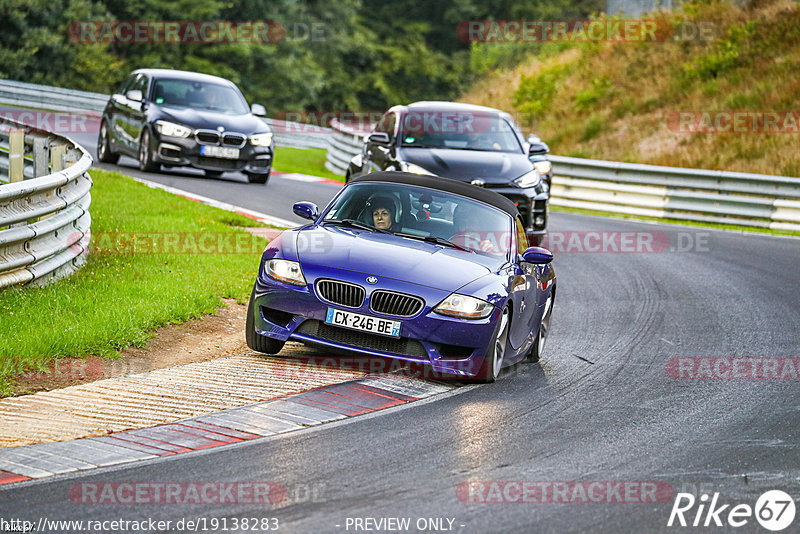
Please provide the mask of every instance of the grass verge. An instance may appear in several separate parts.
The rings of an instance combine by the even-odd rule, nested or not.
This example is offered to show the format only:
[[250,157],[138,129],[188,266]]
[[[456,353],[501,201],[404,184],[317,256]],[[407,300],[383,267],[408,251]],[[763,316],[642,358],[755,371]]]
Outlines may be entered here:
[[550,205],[550,211],[573,213],[627,219],[637,221],[649,221],[686,226],[735,231],[740,231],[762,233],[772,235],[782,235],[787,236],[800,237],[800,232],[784,230],[779,230],[741,225],[716,223],[654,217],[635,215],[578,208]]
[[149,188],[119,173],[94,170],[92,196],[92,250],[85,265],[70,277],[45,287],[8,288],[0,292],[0,395],[10,394],[12,376],[30,370],[43,370],[56,358],[93,354],[113,357],[129,345],[143,346],[156,328],[212,313],[223,304],[221,298],[234,298],[243,303],[248,299],[266,241],[234,227],[253,226],[253,221],[245,217],[185,199],[163,191]]
[[331,173],[324,165],[326,158],[327,150],[319,148],[302,149],[285,147],[276,147],[275,154],[274,169],[280,172],[304,174],[326,178],[344,182],[344,177]]

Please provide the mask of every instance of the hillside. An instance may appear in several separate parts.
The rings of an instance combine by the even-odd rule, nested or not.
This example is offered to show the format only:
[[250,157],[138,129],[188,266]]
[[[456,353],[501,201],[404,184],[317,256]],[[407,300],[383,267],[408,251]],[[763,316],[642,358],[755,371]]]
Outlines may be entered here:
[[[800,176],[800,13],[797,3],[786,0],[768,0],[742,7],[722,2],[686,3],[681,11],[652,13],[641,20],[658,21],[657,41],[635,41],[547,42],[518,67],[491,70],[460,98],[462,101],[502,108],[516,115],[525,131],[534,131],[550,144],[553,154],[599,159],[795,176]],[[496,43],[481,43],[484,50]]]

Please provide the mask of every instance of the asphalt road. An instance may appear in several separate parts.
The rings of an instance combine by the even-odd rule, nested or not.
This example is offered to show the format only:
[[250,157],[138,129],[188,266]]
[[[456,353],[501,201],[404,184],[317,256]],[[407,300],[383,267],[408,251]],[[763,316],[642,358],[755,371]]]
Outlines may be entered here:
[[[580,253],[562,251],[555,256],[558,290],[551,337],[541,364],[524,364],[506,373],[496,384],[458,390],[459,394],[319,428],[201,453],[192,453],[118,469],[112,468],[0,489],[0,517],[67,519],[148,519],[278,517],[281,532],[347,532],[348,518],[395,517],[452,518],[457,532],[628,532],[685,530],[666,527],[673,501],[642,504],[597,503],[581,504],[471,503],[459,499],[458,486],[467,481],[661,481],[676,491],[719,492],[720,503],[753,505],[763,490],[780,489],[800,498],[800,383],[796,380],[691,380],[670,378],[666,366],[671,357],[797,357],[800,346],[800,286],[797,265],[800,241],[768,237],[669,227],[556,212],[552,219],[552,231],[647,232],[688,248],[689,237],[695,241],[692,252]],[[92,505],[71,503],[68,494],[74,483],[90,482],[275,481],[286,485],[290,496],[278,506],[235,504]],[[752,518],[741,531],[761,531]],[[307,488],[317,488],[316,498],[305,498]]]
[[[413,533],[420,518],[447,518],[456,532],[626,532],[699,530],[667,525],[676,492],[719,494],[719,504],[731,505],[719,518],[724,522],[733,504],[753,505],[765,490],[779,489],[800,498],[800,381],[789,379],[692,380],[671,378],[667,363],[678,357],[736,357],[771,358],[800,356],[800,244],[799,240],[656,225],[554,212],[549,227],[562,245],[554,246],[558,289],[550,337],[541,364],[524,364],[506,372],[496,384],[460,389],[456,394],[326,426],[222,448],[0,488],[0,518],[67,520],[172,520],[171,533],[189,530],[173,527],[180,519],[217,519],[278,517],[281,532],[354,532],[357,518],[410,518]],[[223,504],[94,505],[71,502],[69,491],[86,482],[170,482],[275,481],[287,487],[288,497],[279,504]],[[657,503],[475,503],[457,489],[470,481],[540,481],[652,481],[670,485],[674,493]],[[147,178],[281,217],[294,200],[330,197],[336,186],[273,180],[265,187],[224,180],[197,179],[173,174]],[[615,252],[622,232],[637,232],[659,252]],[[752,517],[737,532],[765,532]],[[595,246],[605,238],[607,251],[579,253]],[[513,500],[514,495],[493,494],[494,500]],[[698,505],[685,515],[691,524]],[[731,531],[728,526],[705,531]]]

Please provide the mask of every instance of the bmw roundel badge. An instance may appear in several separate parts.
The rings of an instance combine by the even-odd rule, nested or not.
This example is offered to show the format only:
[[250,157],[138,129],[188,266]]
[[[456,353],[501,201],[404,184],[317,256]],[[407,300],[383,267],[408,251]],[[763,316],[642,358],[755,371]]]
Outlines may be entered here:
[[366,280],[368,284],[373,285],[377,283],[378,281],[378,279],[377,278],[373,276],[369,276]]

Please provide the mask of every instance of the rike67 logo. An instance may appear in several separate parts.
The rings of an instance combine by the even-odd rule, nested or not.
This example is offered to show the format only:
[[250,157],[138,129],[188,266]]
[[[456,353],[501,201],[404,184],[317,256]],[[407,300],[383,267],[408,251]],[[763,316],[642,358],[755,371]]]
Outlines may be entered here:
[[757,500],[754,507],[744,503],[736,504],[724,503],[719,500],[720,493],[714,493],[709,502],[709,495],[704,493],[697,500],[692,493],[678,493],[671,511],[667,526],[681,526],[706,527],[713,526],[738,528],[746,525],[755,517],[756,521],[765,529],[775,532],[784,530],[794,521],[796,509],[793,498],[788,494],[780,490],[771,490],[762,494]]

